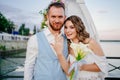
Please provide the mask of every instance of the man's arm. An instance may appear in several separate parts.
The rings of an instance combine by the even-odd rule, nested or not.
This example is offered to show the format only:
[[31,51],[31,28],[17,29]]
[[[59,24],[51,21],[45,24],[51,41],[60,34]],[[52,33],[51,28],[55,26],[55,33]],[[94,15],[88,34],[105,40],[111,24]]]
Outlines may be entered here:
[[38,53],[38,50],[37,39],[35,35],[31,37],[30,38],[28,41],[27,46],[26,57],[24,69],[24,80],[33,80],[34,67],[36,58]]

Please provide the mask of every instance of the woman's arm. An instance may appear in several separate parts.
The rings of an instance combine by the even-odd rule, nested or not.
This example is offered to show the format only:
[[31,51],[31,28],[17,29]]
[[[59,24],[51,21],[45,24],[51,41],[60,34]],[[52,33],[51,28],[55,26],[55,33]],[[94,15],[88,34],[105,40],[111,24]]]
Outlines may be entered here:
[[98,43],[93,39],[92,38],[89,42],[89,46],[88,46],[94,53],[95,54],[99,56],[104,56],[103,50],[102,49],[99,43]]
[[[104,55],[103,51],[101,47],[94,39],[90,39],[89,44],[89,46],[88,47],[92,50],[95,55],[99,57],[99,58],[104,56]],[[91,64],[85,64],[80,67],[80,70],[91,71],[96,72],[100,72],[101,70],[99,66],[95,63]]]
[[66,75],[70,75],[68,73],[69,65],[62,52],[63,50],[63,37],[61,36],[56,36],[55,39],[55,43],[53,44],[51,44],[56,52],[57,56],[62,67],[62,68],[66,74]]
[[82,70],[86,71],[99,72],[101,71],[98,66],[94,63],[92,64],[83,64],[80,68],[81,72]]
[[63,55],[62,52],[61,54],[57,54],[59,61],[63,69],[67,76],[68,75],[69,76],[71,74],[68,74],[69,65],[67,61]]

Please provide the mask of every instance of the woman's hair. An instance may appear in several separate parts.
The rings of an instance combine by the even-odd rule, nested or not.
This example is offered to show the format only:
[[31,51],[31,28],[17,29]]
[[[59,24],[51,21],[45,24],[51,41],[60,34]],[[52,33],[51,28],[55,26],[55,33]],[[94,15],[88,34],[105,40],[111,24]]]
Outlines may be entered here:
[[87,32],[85,26],[80,17],[73,15],[69,17],[65,20],[64,25],[67,21],[71,21],[75,28],[77,33],[77,36],[80,42],[84,42],[85,39],[90,37],[89,33]]

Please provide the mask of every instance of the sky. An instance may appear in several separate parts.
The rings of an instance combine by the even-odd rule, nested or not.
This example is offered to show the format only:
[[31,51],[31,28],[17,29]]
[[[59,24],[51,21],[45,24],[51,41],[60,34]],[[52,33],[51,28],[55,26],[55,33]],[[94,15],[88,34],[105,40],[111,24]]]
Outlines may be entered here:
[[111,39],[120,40],[120,33],[119,35],[120,31],[120,23],[119,25],[120,21],[120,4],[119,6],[120,0],[85,0],[86,5],[91,15],[95,25],[97,29],[99,35],[101,39]]
[[[120,4],[119,6],[120,0],[84,0],[87,7],[94,22],[96,28],[98,32],[100,39],[111,39],[120,40],[120,36],[119,31],[120,33],[120,15]],[[35,26],[39,29],[40,28],[40,24],[42,20],[43,19],[41,13],[40,15],[39,11],[45,9],[51,1],[52,0],[0,0],[0,11],[4,16],[12,21],[18,26],[19,26],[23,23],[27,24],[26,25],[26,27],[30,28],[32,31],[34,26]]]

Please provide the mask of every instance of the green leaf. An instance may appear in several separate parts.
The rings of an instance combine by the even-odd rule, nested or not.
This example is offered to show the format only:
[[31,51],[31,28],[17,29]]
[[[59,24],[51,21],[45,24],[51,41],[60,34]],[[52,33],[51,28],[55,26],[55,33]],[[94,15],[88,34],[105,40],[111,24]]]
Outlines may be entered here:
[[78,53],[78,57],[77,55],[76,59],[78,61],[82,59],[80,53]]
[[74,70],[72,70],[70,78],[70,80],[73,80],[74,72],[75,74]]

